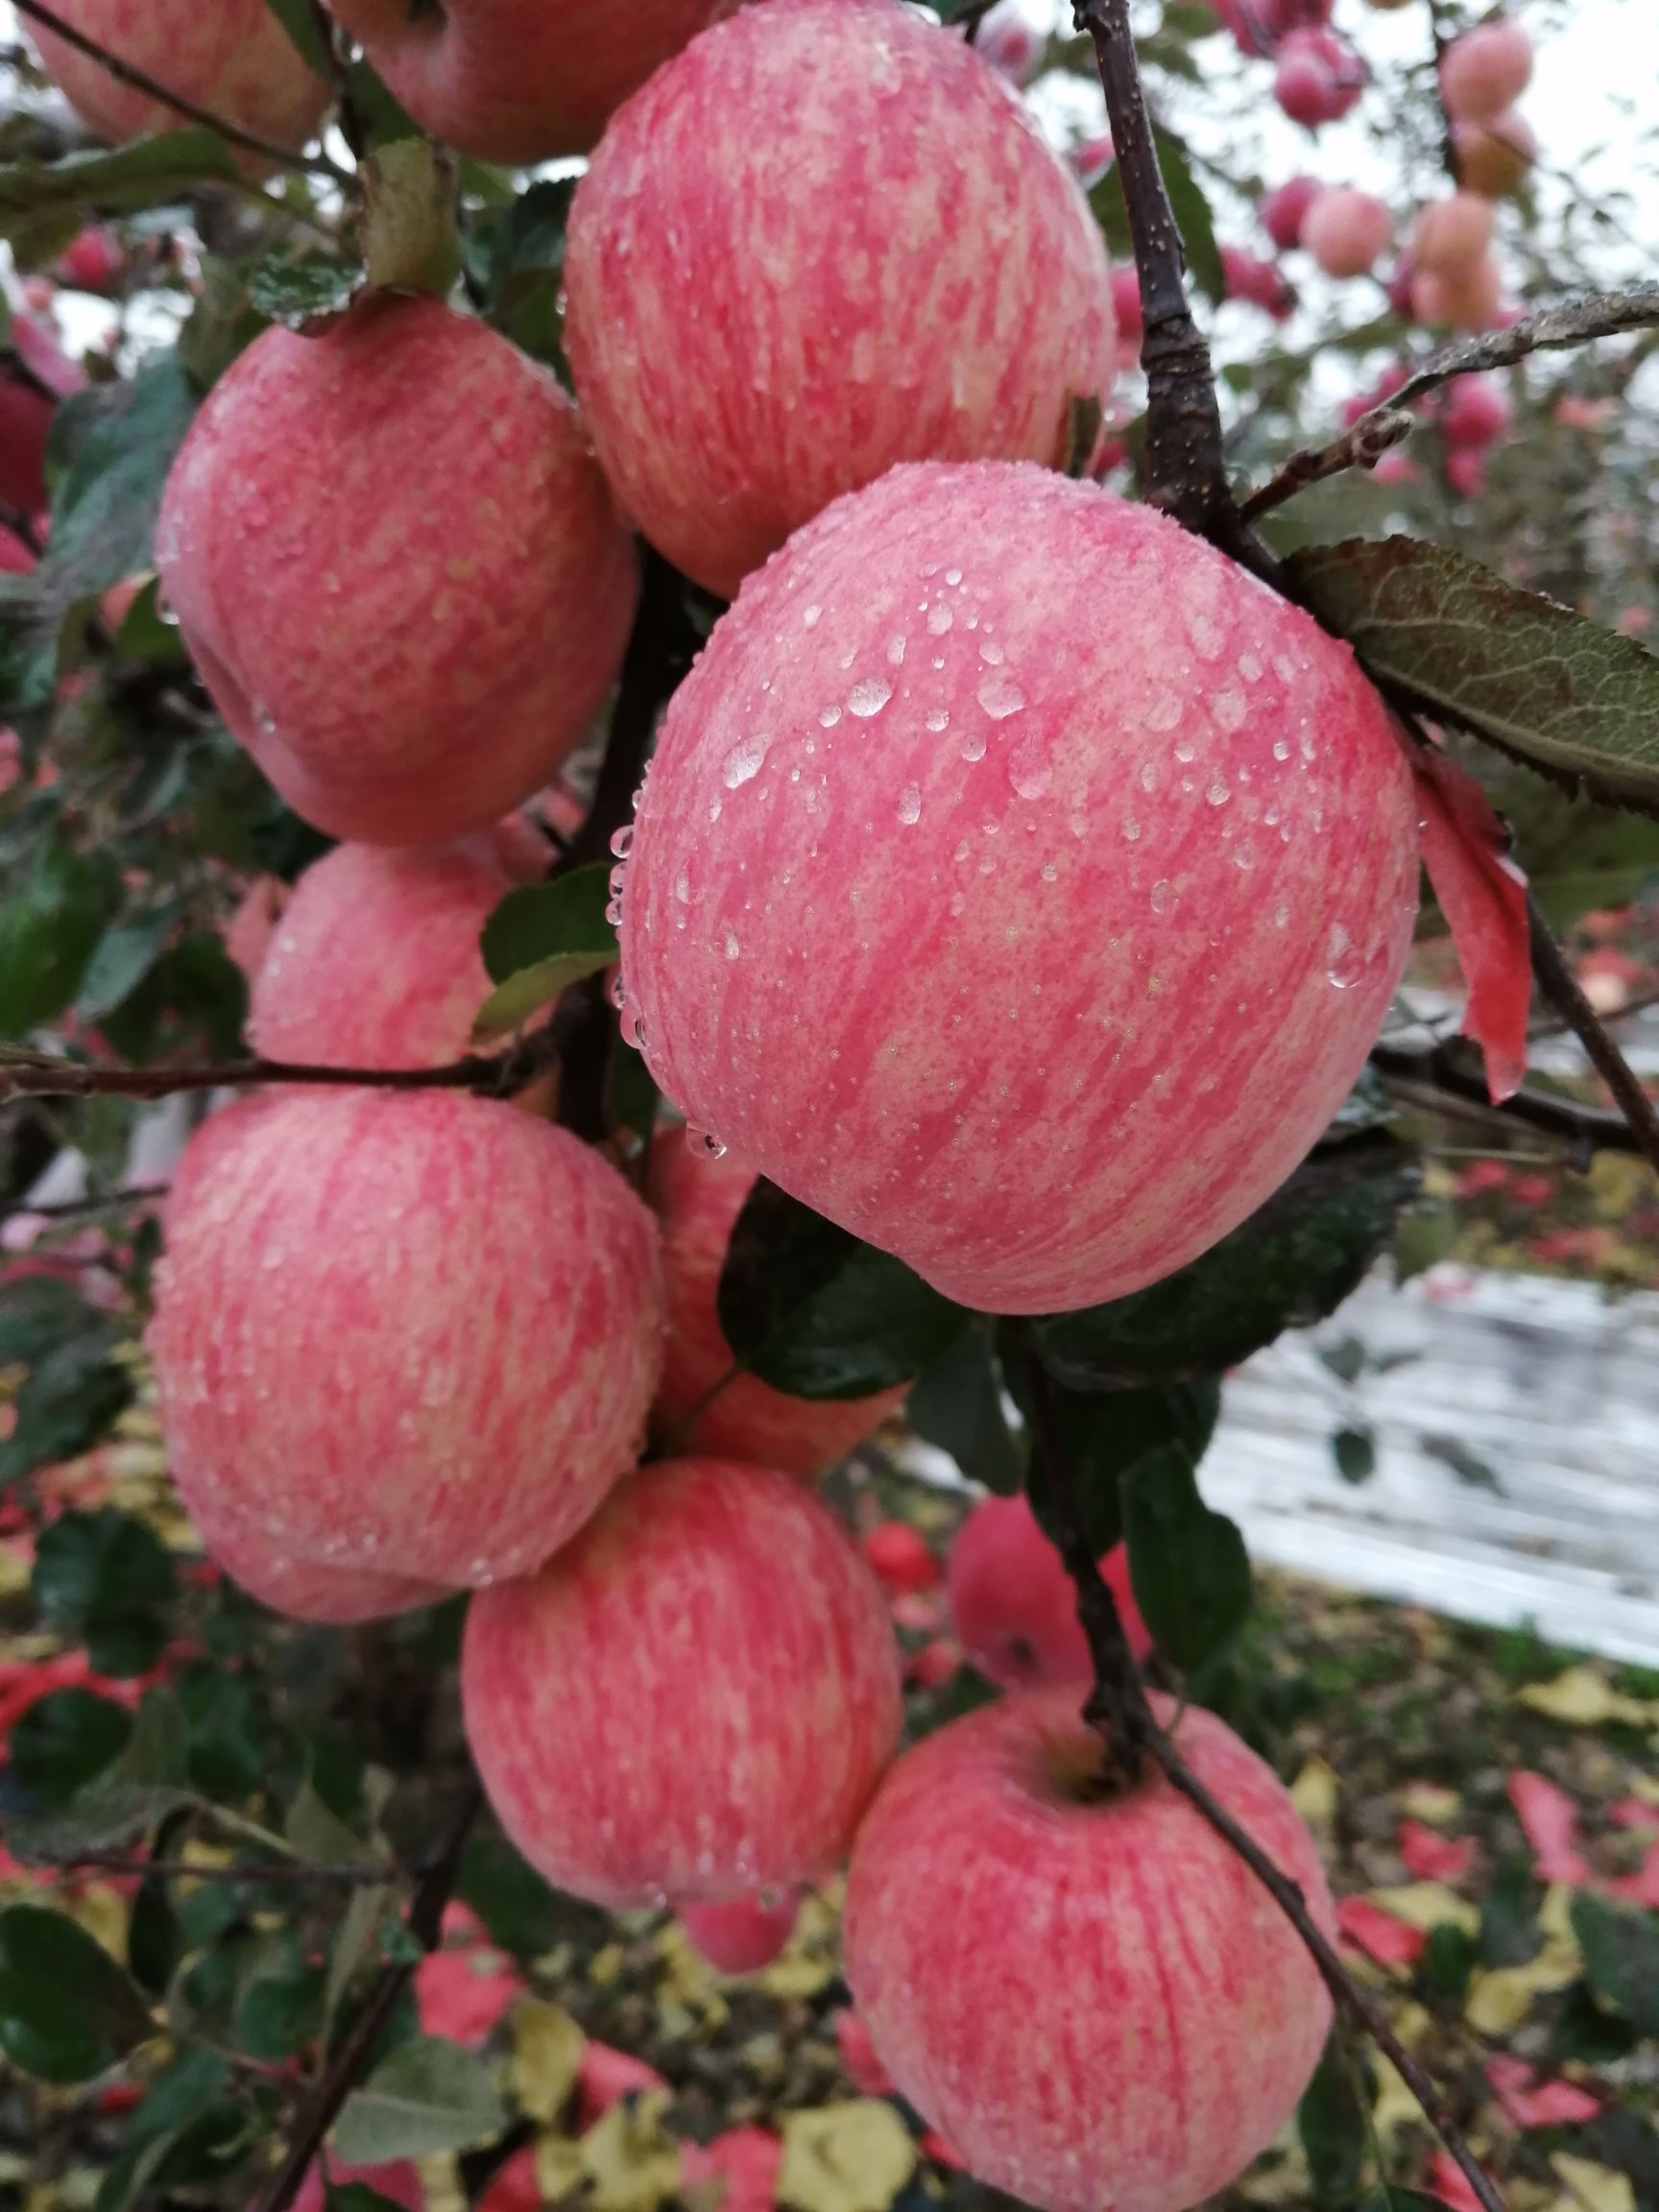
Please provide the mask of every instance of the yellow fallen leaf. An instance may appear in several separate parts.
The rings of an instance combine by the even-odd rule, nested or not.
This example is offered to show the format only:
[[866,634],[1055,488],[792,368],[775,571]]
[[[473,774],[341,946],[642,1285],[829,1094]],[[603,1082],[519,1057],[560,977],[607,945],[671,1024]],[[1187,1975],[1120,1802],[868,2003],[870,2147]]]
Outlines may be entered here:
[[30,1588],[33,1578],[32,1546],[0,1545],[0,1599],[12,1599]]
[[1418,2122],[1422,2116],[1418,2102],[1392,2062],[1380,2052],[1374,2055],[1372,2063],[1377,2081],[1377,2093],[1372,2115],[1373,2125],[1380,2139],[1385,2141],[1403,2127]]
[[782,2152],[777,2185],[778,2201],[801,2212],[885,2212],[911,2177],[917,2162],[916,2146],[893,2105],[882,2100],[860,2099],[784,2115],[781,2121]]
[[549,2124],[557,2120],[565,2109],[578,2078],[588,2039],[577,2022],[560,2006],[526,1996],[518,1999],[515,2008],[510,2080],[517,2102],[530,2118]]
[[1477,1908],[1442,1883],[1419,1882],[1368,1891],[1371,1900],[1397,1918],[1414,1928],[1425,1931],[1449,1923],[1472,1936],[1479,1933],[1480,1915]]
[[535,2168],[538,2186],[541,2198],[546,2204],[561,2203],[584,2184],[585,2171],[581,2145],[567,2138],[552,2134],[543,2134],[538,2138],[535,2149]]
[[1267,2152],[1233,2183],[1231,2194],[1237,2194],[1252,2204],[1271,2207],[1293,2204],[1306,2206],[1310,2195],[1310,2180],[1305,2155],[1298,2144]]
[[1290,1795],[1302,1816],[1310,1826],[1328,1828],[1334,1821],[1339,1792],[1339,1780],[1334,1768],[1322,1758],[1315,1755],[1305,1762],[1290,1788]]
[[1628,2176],[1584,2158],[1559,2152],[1552,2154],[1552,2165],[1565,2186],[1562,2196],[1554,2200],[1560,2212],[1635,2212],[1635,2193]]
[[583,2136],[580,2143],[581,2174],[589,2188],[589,2201],[596,2212],[653,2212],[675,2195],[679,2185],[680,2156],[678,2145],[662,2130],[662,2116],[670,2101],[668,2091],[657,2090],[618,2101]]
[[458,2161],[452,2153],[443,2153],[416,2162],[422,2192],[422,2212],[468,2212],[467,2193],[461,2178]]
[[1629,1793],[1647,1805],[1659,1806],[1659,1777],[1637,1773],[1629,1778]]
[[1516,1702],[1568,1725],[1594,1727],[1616,1722],[1639,1727],[1650,1724],[1659,1715],[1653,1704],[1615,1692],[1600,1671],[1587,1665],[1573,1667],[1548,1683],[1527,1685],[1515,1694]]
[[1570,1960],[1575,1974],[1581,1967],[1581,1956],[1572,1918],[1573,1902],[1576,1893],[1573,1887],[1564,1883],[1554,1883],[1548,1887],[1538,1913],[1538,1925],[1546,1939],[1548,1948],[1552,1947]]
[[618,1979],[623,1970],[625,1960],[625,1949],[620,1943],[611,1942],[595,1953],[589,1965],[588,1978],[594,1984],[603,1985],[613,1983]]
[[70,1905],[71,1916],[120,1964],[126,1960],[130,1908],[127,1900],[108,1886],[94,1883],[83,1889]]
[[1523,2021],[1535,1996],[1568,1987],[1582,1974],[1582,1956],[1571,1927],[1570,1914],[1573,1892],[1566,1885],[1556,1884],[1550,1887],[1539,1911],[1539,1926],[1546,1939],[1535,1959],[1513,1967],[1475,1972],[1465,2005],[1465,2017],[1479,2032],[1498,2036],[1509,2035]]

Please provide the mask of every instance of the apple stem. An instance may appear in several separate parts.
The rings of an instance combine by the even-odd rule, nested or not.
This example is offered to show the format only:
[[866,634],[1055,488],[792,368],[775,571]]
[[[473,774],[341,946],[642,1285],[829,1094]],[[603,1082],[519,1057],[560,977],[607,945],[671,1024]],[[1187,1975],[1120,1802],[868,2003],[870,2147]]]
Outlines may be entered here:
[[140,68],[114,54],[64,19],[41,0],[15,0],[16,12],[38,24],[104,68],[113,79],[169,107],[184,118],[207,128],[228,141],[274,165],[305,174],[325,175],[343,186],[351,185],[351,175],[324,154],[308,156],[244,130],[174,90]]
[[1504,2212],[1503,2202],[1431,2080],[1398,2037],[1382,2008],[1357,1984],[1334,1945],[1311,1916],[1300,1886],[1282,1870],[1186,1763],[1171,1733],[1163,1728],[1152,1711],[1114,1599],[1089,1540],[1074,1469],[1059,1441],[1052,1384],[1027,1332],[1016,1326],[1033,1435],[1033,1471],[1046,1495],[1057,1547],[1075,1589],[1078,1618],[1089,1645],[1095,1679],[1082,1710],[1084,1719],[1103,1736],[1109,1760],[1107,1782],[1133,1781],[1150,1760],[1246,1863],[1282,1911],[1310,1954],[1336,2007],[1364,2030],[1393,2063],[1472,2188],[1484,2212]]

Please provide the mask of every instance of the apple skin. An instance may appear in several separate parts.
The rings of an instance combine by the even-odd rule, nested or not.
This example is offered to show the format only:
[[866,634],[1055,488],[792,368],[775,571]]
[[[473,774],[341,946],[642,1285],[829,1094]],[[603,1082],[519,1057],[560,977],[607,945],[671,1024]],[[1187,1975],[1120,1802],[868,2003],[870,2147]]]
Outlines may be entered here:
[[[999,456],[1059,463],[1068,444],[1071,397],[1109,393],[1117,357],[1106,247],[1073,178],[1040,137],[1002,79],[975,51],[890,0],[768,0],[703,33],[615,115],[573,198],[565,263],[567,352],[593,441],[621,503],[645,536],[688,575],[723,596],[833,497],[905,459]],[[751,121],[766,116],[770,157],[756,161]]]
[[[1182,2212],[1220,2189],[1270,2142],[1305,2089],[1326,2038],[1332,2006],[1310,1955],[1251,1870],[1160,1774],[1106,1801],[1084,1802],[1079,1785],[1099,1767],[1100,1743],[1078,1717],[1075,1688],[1021,1692],[945,1726],[897,1762],[860,1828],[849,1878],[844,1927],[847,1977],[876,2050],[902,2095],[957,2148],[972,2175],[1049,2212]],[[1334,1912],[1310,1836],[1275,1775],[1215,1716],[1189,1707],[1174,1733],[1187,1762],[1280,1866],[1300,1884],[1316,1923],[1334,1936]],[[1167,1725],[1174,1701],[1153,1699]]]
[[[68,25],[216,116],[273,143],[297,150],[314,134],[330,99],[329,86],[307,66],[264,0],[215,0],[206,8],[192,0],[54,0],[54,12]],[[48,75],[90,129],[110,142],[193,127],[177,108],[115,79],[104,66],[42,27],[24,25]]]
[[166,485],[156,536],[160,577],[200,671],[227,721],[296,811],[332,835],[383,844],[431,843],[487,827],[546,781],[586,732],[620,664],[637,592],[637,564],[569,400],[551,374],[480,322],[428,299],[381,297],[355,308],[319,338],[271,328],[242,354],[199,411]]
[[488,161],[522,164],[586,152],[594,144],[612,112],[696,33],[736,0],[629,0],[625,12],[613,0],[452,0],[421,20],[404,0],[327,0],[337,20],[363,44],[368,58],[405,109],[429,132],[459,151]]
[[1491,201],[1479,193],[1459,189],[1421,209],[1412,228],[1410,252],[1416,270],[1456,281],[1487,256],[1494,238],[1495,217]]
[[[213,1117],[189,1142],[169,1194],[150,1343],[175,1480],[209,1546],[267,1601],[306,1616],[337,1618],[382,1594],[409,1604],[445,1591],[529,1572],[580,1527],[636,1458],[661,1360],[662,1300],[656,1225],[619,1175],[590,1147],[509,1105],[458,1094],[285,1090],[235,1105]],[[351,1589],[315,1572],[349,1574]]]
[[723,1975],[740,1976],[757,1973],[781,1955],[790,1939],[798,1914],[799,1897],[792,1891],[780,1904],[768,1905],[757,1895],[723,1903],[685,1904],[677,1915],[695,1950]]
[[[1057,1552],[1023,1497],[993,1498],[978,1503],[958,1530],[946,1564],[946,1587],[952,1626],[970,1662],[989,1679],[1007,1691],[1091,1681],[1093,1671],[1088,1643],[1077,1618],[1073,1586]],[[1151,1639],[1130,1588],[1126,1548],[1119,1543],[1099,1562],[1135,1656],[1142,1660],[1151,1649]]]
[[494,906],[517,885],[545,874],[552,849],[520,821],[445,845],[403,849],[343,843],[304,871],[276,922],[251,988],[249,1035],[263,1057],[294,1063],[369,1069],[409,1069],[445,1065],[468,1052],[473,1022],[492,987],[479,948],[480,931]]
[[1504,198],[1518,189],[1537,158],[1537,136],[1522,115],[1507,110],[1485,124],[1462,123],[1455,125],[1453,135],[1459,178],[1466,187],[1494,199]]
[[1532,42],[1527,31],[1517,23],[1500,20],[1479,25],[1450,42],[1440,60],[1440,85],[1447,115],[1453,124],[1489,124],[1511,108],[1529,84],[1533,65]]
[[1001,1314],[1070,1310],[1123,1295],[1182,1266],[1254,1210],[1304,1157],[1358,1073],[1402,974],[1418,902],[1418,818],[1407,768],[1384,707],[1343,646],[1215,551],[1150,509],[1027,466],[906,467],[831,507],[744,589],[671,702],[638,807],[623,889],[624,1022],[684,1116],[806,1204],[907,1262],[960,1303]]
[[838,1863],[895,1747],[902,1717],[898,1650],[880,1593],[854,1544],[823,1504],[792,1478],[733,1461],[697,1458],[652,1463],[617,1488],[590,1523],[532,1578],[496,1585],[473,1600],[463,1644],[462,1693],[466,1730],[481,1780],[505,1829],[528,1860],[558,1887],[613,1909],[661,1902],[729,1903],[822,1878]]
[[1368,274],[1386,251],[1391,238],[1392,223],[1387,207],[1373,195],[1347,187],[1323,192],[1310,206],[1302,226],[1300,242],[1326,274],[1339,280]]
[[687,1427],[687,1416],[732,1370],[733,1355],[720,1326],[717,1308],[718,1284],[733,1226],[756,1178],[752,1171],[730,1156],[716,1159],[697,1149],[680,1127],[659,1130],[651,1148],[649,1195],[662,1225],[668,1324],[663,1374],[652,1418],[655,1434],[672,1451],[745,1460],[807,1478],[842,1458],[904,1402],[905,1386],[853,1401],[805,1401],[777,1390],[747,1374],[734,1376]]

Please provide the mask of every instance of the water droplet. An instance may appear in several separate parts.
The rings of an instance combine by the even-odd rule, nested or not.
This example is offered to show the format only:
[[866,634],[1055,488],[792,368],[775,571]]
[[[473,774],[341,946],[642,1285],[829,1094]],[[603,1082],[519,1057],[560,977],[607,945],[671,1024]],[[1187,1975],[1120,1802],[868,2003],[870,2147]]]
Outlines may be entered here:
[[613,832],[610,842],[610,851],[618,860],[625,860],[631,849],[635,833],[634,825],[624,824]]
[[1230,732],[1237,731],[1242,724],[1247,711],[1246,703],[1241,693],[1231,688],[1226,688],[1214,695],[1211,703],[1211,711],[1215,722],[1224,730]]
[[886,651],[886,657],[889,664],[895,667],[901,666],[904,660],[907,640],[904,635],[897,634],[889,639]]
[[946,571],[946,583],[952,588],[960,587],[963,580],[963,571],[959,568],[951,568]]
[[1149,793],[1155,789],[1156,780],[1156,768],[1150,760],[1142,765],[1140,772],[1140,780],[1142,789]]
[[823,610],[821,605],[813,603],[806,606],[803,611],[803,618],[804,626],[809,629],[815,627],[822,617]]
[[987,637],[980,640],[978,650],[981,661],[991,666],[1000,665],[1005,658],[1004,651],[1000,644],[991,638]]
[[1159,879],[1151,886],[1150,901],[1153,911],[1157,913],[1166,912],[1172,902],[1172,889],[1168,879]]
[[728,923],[724,931],[724,953],[727,960],[735,960],[741,951],[739,942],[733,927]]
[[619,1013],[626,1007],[628,1000],[627,988],[619,969],[612,983],[610,995],[612,1004]]
[[1179,696],[1172,691],[1164,691],[1147,710],[1144,720],[1147,728],[1160,733],[1173,730],[1178,726],[1182,715],[1182,704]]
[[1255,865],[1255,857],[1253,850],[1248,843],[1242,843],[1236,848],[1233,854],[1234,865],[1242,871],[1247,871]]
[[830,703],[821,709],[818,719],[821,726],[827,729],[834,728],[842,718],[842,709],[838,703]]
[[1052,862],[1045,862],[1040,870],[1040,875],[1043,881],[1051,883],[1057,879],[1058,874],[1057,866]]
[[619,899],[624,892],[627,873],[625,866],[617,863],[610,872],[608,879],[608,889],[613,897]]
[[980,684],[975,694],[977,702],[985,713],[994,721],[1001,721],[1022,710],[1026,704],[1025,695],[1016,681],[1007,673],[998,671],[988,675]]
[[1142,833],[1142,826],[1135,817],[1126,817],[1122,825],[1122,832],[1125,838],[1132,842],[1137,841]]
[[948,709],[940,708],[931,709],[925,716],[925,725],[927,730],[934,733],[942,732],[949,727],[950,716]]
[[987,749],[987,738],[982,731],[974,730],[964,737],[960,748],[961,756],[967,761],[975,762],[983,757]]
[[868,719],[878,713],[892,697],[892,686],[883,677],[870,677],[854,685],[847,700],[848,710],[857,718]]
[[1231,796],[1231,788],[1219,774],[1214,774],[1205,794],[1208,803],[1214,807],[1227,804]]
[[1290,747],[1288,741],[1283,737],[1275,740],[1272,746],[1272,754],[1275,760],[1282,762],[1286,761],[1290,755]]
[[1337,989],[1347,989],[1358,980],[1363,971],[1363,964],[1345,927],[1339,923],[1332,925],[1327,941],[1327,973],[1329,984]]
[[642,1054],[647,1049],[644,1024],[637,1006],[632,1004],[623,1011],[620,1023],[620,1030],[624,1043]]
[[1030,801],[1041,798],[1050,789],[1052,781],[1052,765],[1042,737],[1033,734],[1016,748],[1009,760],[1009,776],[1012,786],[1020,797]]
[[623,918],[622,902],[619,898],[613,897],[609,900],[605,911],[606,921],[613,927],[620,927]]
[[955,861],[960,862],[968,858],[971,854],[971,844],[967,838],[962,838],[954,851],[953,857]]
[[1182,763],[1190,763],[1195,757],[1196,748],[1194,742],[1189,738],[1183,738],[1175,743],[1173,750],[1175,758]]
[[1275,926],[1282,929],[1286,926],[1289,919],[1289,906],[1283,903],[1276,907],[1273,918]]
[[692,900],[692,890],[688,873],[682,870],[676,878],[673,889],[674,898],[681,903],[690,903]]
[[753,733],[731,749],[723,763],[722,780],[727,789],[734,790],[757,774],[769,750],[770,736]]
[[717,1160],[726,1156],[728,1146],[711,1133],[687,1124],[685,1131],[686,1144],[694,1153],[711,1160]]
[[910,825],[918,821],[921,810],[921,795],[918,787],[912,784],[904,787],[901,792],[898,805],[898,818],[902,824]]
[[926,617],[926,625],[930,634],[937,637],[949,633],[952,627],[954,618],[952,610],[949,604],[941,600],[931,607]]

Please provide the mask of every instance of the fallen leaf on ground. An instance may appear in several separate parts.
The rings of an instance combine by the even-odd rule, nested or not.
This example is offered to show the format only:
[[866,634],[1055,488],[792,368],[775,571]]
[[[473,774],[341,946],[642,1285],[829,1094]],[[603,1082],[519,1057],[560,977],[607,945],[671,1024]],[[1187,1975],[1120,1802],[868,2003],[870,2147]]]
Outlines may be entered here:
[[801,2212],[885,2212],[915,2171],[918,2150],[894,2106],[881,2100],[860,2099],[811,2110],[789,2113],[782,2120],[783,2153],[778,2176],[778,2200]]

